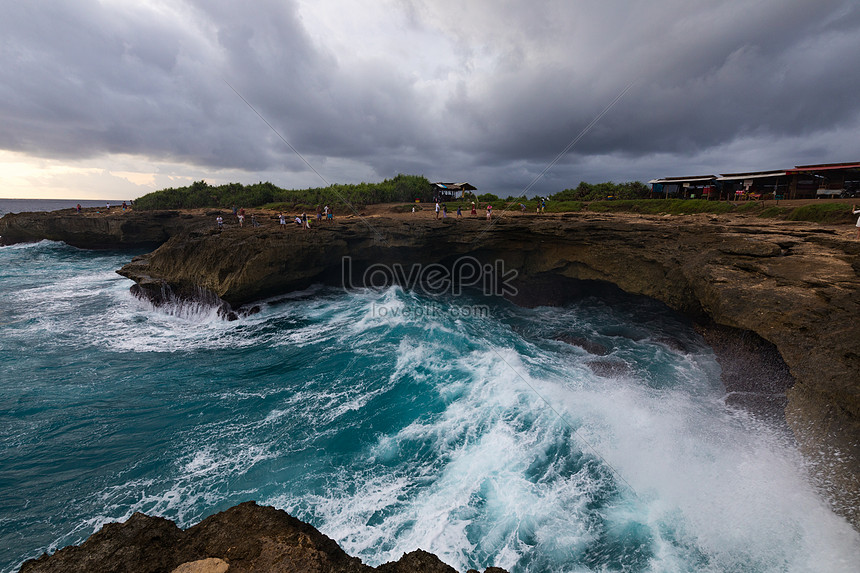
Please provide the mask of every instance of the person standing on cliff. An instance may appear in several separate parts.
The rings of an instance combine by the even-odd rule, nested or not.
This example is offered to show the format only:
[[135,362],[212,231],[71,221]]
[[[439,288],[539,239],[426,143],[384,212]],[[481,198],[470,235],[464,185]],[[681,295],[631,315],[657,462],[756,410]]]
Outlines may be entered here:
[[[859,216],[856,224],[857,234],[856,238],[860,241],[860,218]],[[856,215],[860,214],[860,210],[856,209],[856,205],[852,205],[852,214]]]

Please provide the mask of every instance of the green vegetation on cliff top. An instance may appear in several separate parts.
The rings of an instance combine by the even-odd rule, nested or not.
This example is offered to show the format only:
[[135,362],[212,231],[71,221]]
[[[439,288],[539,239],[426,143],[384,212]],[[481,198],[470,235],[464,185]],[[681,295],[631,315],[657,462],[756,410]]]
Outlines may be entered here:
[[[236,183],[214,186],[200,180],[187,187],[162,189],[140,197],[135,202],[135,208],[143,210],[208,208],[259,207],[276,210],[310,209],[327,204],[339,210],[347,204],[358,207],[381,203],[412,203],[417,199],[425,203],[433,200],[433,189],[428,179],[422,176],[400,174],[379,183],[337,184],[326,187],[292,190],[280,188],[269,182],[246,185]],[[649,190],[643,183],[636,181],[617,184],[610,182],[592,184],[581,182],[575,189],[566,189],[549,197],[544,211],[554,213],[587,210],[593,212],[620,212],[652,214],[738,213],[785,220],[827,223],[841,223],[853,221],[851,210],[847,204],[825,202],[797,207],[782,206],[768,202],[751,201],[737,205],[730,202],[698,199],[646,199]],[[474,199],[480,204],[493,203],[498,209],[519,210],[524,204],[528,212],[536,212],[540,202],[539,198],[511,197],[504,201],[489,193],[449,202],[453,205],[461,204],[465,208]]]
[[229,208],[233,206],[246,207],[256,207],[291,208],[297,205],[313,206],[327,204],[334,206],[343,206],[346,202],[358,206],[380,203],[413,201],[417,198],[426,201],[432,200],[432,190],[429,181],[423,176],[399,174],[395,177],[378,183],[336,184],[327,187],[292,190],[280,188],[269,182],[246,185],[235,183],[213,186],[203,181],[198,181],[187,187],[164,189],[147,194],[135,200],[135,207],[144,210],[167,209],[185,209],[215,207]]

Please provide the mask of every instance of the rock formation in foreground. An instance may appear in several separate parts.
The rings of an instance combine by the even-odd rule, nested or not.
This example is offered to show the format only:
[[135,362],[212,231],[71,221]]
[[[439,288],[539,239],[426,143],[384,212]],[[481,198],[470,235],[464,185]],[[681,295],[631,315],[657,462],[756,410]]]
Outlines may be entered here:
[[[108,524],[79,546],[72,546],[24,563],[19,573],[349,573],[457,573],[435,556],[419,549],[404,555],[398,560],[374,568],[363,564],[360,559],[348,555],[332,540],[311,526],[277,509],[246,502],[214,515],[185,530],[179,528],[170,520],[136,513],[125,522]],[[506,573],[501,568],[489,567],[485,573]]]

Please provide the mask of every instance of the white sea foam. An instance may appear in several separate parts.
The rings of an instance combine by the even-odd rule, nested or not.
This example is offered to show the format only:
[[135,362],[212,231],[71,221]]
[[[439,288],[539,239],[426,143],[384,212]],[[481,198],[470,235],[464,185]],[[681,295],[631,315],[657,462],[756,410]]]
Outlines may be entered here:
[[[36,340],[46,352],[55,344],[146,358],[150,352],[179,353],[139,364],[160,369],[157,376],[108,380],[125,391],[101,395],[97,384],[90,390],[99,409],[112,408],[111,399],[146,407],[164,391],[180,427],[154,424],[160,445],[100,480],[93,503],[72,499],[62,540],[78,540],[107,522],[127,518],[135,511],[164,515],[186,527],[214,509],[248,498],[275,505],[309,520],[367,563],[377,564],[421,547],[461,570],[497,565],[520,571],[622,569],[613,559],[643,559],[627,568],[646,571],[853,571],[860,560],[860,536],[823,504],[806,475],[802,458],[781,432],[724,403],[714,356],[690,333],[679,345],[665,343],[660,323],[630,327],[609,308],[513,310],[493,319],[453,318],[443,313],[418,316],[401,311],[411,305],[444,305],[395,288],[346,294],[320,290],[312,297],[264,302],[260,313],[231,323],[214,318],[207,309],[172,315],[158,311],[128,294],[128,281],[102,269],[56,277],[51,286],[29,284],[15,301],[14,324],[3,328],[4,339]],[[607,359],[631,365],[624,373],[596,376],[588,363],[596,358],[584,349],[552,339],[562,329],[606,345]],[[222,351],[241,363],[219,378]],[[180,371],[193,356],[194,366],[207,372]],[[82,304],[88,308],[83,321],[73,314]],[[97,366],[83,362],[74,374]]]
[[[676,353],[672,370],[679,380],[662,389],[637,376],[604,380],[576,367],[573,378],[540,372],[540,361],[526,362],[518,351],[485,347],[444,366],[431,358],[440,349],[424,344],[413,346],[403,341],[393,377],[435,378],[437,392],[449,398],[441,415],[411,423],[394,436],[382,436],[369,452],[371,464],[404,460],[405,452],[427,449],[437,454],[422,462],[408,461],[387,478],[370,470],[350,476],[352,486],[344,490],[333,488],[326,497],[279,499],[288,507],[312,506],[326,532],[342,542],[347,550],[375,563],[397,558],[417,546],[434,552],[456,568],[492,565],[515,568],[531,553],[569,558],[584,554],[599,536],[622,536],[629,527],[645,527],[652,540],[649,570],[850,571],[860,559],[858,535],[846,522],[829,511],[807,479],[801,458],[779,431],[769,432],[751,418],[726,408],[714,388],[713,376],[719,372],[711,354]],[[596,474],[584,467],[572,473],[566,462],[578,452],[605,468]],[[589,506],[607,495],[607,487],[620,495],[596,513]],[[552,460],[553,452],[567,449],[569,453]]]

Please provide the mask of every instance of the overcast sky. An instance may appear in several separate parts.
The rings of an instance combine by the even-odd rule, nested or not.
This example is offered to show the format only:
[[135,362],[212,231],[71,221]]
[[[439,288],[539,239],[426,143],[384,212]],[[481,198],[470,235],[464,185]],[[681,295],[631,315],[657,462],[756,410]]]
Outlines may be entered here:
[[[270,181],[287,189],[383,179],[400,173],[423,174],[433,181],[466,181],[498,195],[549,194],[580,183],[788,168],[799,164],[860,161],[860,3],[855,0],[632,1],[608,0],[273,0],[238,2],[231,0],[3,0],[0,37],[0,197],[131,199],[157,189],[203,179],[211,183]],[[290,145],[319,173],[311,170]]]

